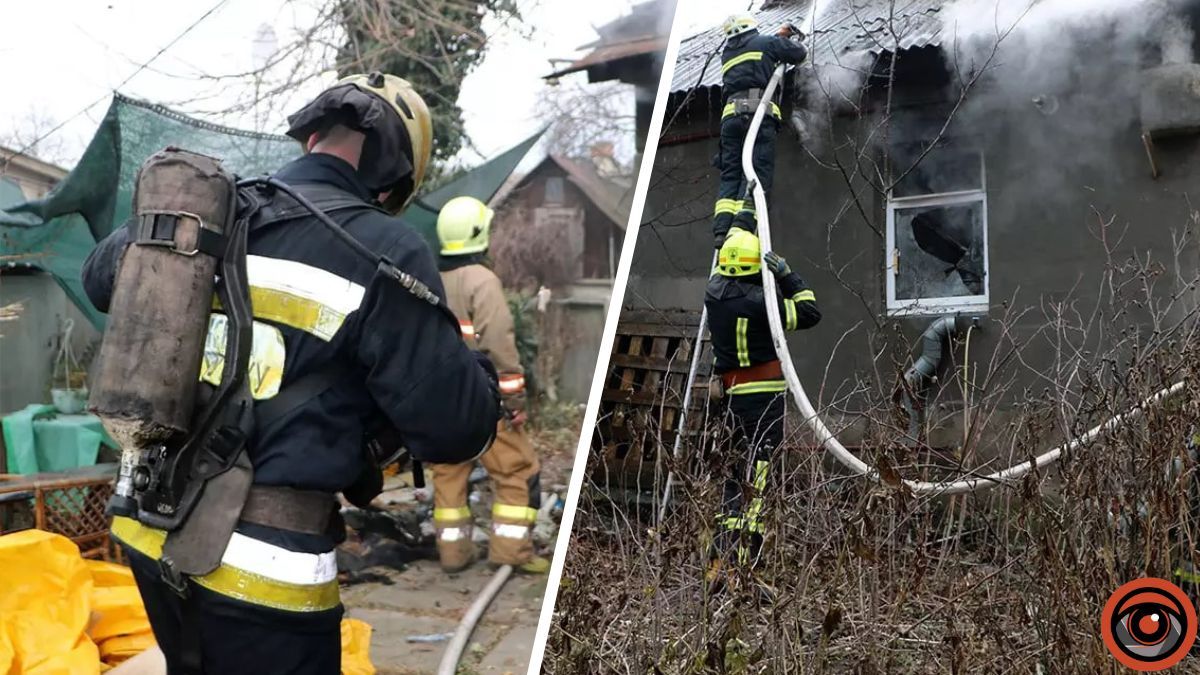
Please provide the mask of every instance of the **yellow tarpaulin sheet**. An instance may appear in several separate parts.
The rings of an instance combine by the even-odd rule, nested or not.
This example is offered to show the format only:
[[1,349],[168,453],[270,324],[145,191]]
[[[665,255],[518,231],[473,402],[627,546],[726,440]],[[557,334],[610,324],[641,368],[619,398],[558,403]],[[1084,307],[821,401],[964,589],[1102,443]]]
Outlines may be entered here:
[[[82,559],[77,546],[65,537],[36,529],[0,536],[0,675],[96,675],[156,644],[130,569],[120,565]],[[342,665],[343,675],[373,675],[375,671],[369,660],[370,625],[348,618],[341,625]]]

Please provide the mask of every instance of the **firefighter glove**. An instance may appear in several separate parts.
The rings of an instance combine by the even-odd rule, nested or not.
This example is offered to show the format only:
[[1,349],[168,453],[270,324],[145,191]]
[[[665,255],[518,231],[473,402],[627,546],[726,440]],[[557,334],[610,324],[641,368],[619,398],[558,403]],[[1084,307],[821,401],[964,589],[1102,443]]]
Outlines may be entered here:
[[776,277],[781,278],[789,275],[791,271],[785,259],[779,256],[776,253],[768,251],[763,258],[764,262]]
[[776,32],[779,37],[789,38],[795,36],[803,37],[804,33],[792,23],[786,23]]

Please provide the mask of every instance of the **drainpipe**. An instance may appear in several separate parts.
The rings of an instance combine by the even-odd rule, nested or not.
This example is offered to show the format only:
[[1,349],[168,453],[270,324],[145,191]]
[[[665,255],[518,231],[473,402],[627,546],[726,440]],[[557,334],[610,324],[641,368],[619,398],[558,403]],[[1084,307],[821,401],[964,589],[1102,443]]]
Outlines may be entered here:
[[939,370],[945,353],[945,346],[951,338],[958,334],[957,321],[952,315],[936,319],[926,328],[921,338],[922,348],[921,355],[904,376],[907,386],[902,397],[902,404],[909,416],[909,437],[915,440],[918,436],[920,426],[915,406],[909,391],[919,392],[923,395],[929,382]]

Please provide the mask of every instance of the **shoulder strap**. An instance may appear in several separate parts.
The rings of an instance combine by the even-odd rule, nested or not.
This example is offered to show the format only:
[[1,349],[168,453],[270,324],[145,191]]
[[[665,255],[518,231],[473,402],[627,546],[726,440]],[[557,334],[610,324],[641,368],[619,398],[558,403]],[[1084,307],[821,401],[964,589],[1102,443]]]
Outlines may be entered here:
[[254,410],[256,428],[261,430],[281,419],[302,405],[322,394],[340,379],[344,369],[331,362],[322,368],[302,376],[279,391],[274,397],[255,403]]
[[[371,210],[390,215],[387,211],[335,186],[322,183],[295,184],[294,188],[317,207],[326,213],[351,210]],[[257,217],[251,225],[252,230],[292,219],[311,216],[311,212],[286,194],[276,191],[260,209]]]

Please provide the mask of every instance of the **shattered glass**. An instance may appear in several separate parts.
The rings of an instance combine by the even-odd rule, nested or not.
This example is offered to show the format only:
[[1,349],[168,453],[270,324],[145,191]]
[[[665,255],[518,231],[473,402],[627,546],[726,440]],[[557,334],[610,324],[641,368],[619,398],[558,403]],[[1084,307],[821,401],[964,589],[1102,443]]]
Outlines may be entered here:
[[983,199],[977,202],[943,206],[900,208],[895,211],[895,244],[898,251],[898,272],[896,276],[896,300],[938,299],[984,295],[983,224]]

